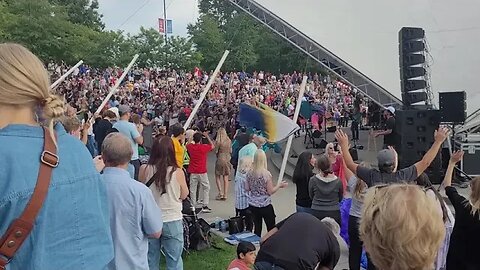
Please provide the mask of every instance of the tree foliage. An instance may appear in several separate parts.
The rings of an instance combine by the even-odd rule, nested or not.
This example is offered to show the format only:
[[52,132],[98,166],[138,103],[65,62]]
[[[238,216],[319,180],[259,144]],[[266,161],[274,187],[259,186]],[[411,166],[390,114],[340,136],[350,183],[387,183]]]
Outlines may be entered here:
[[188,30],[197,49],[203,56],[201,63],[202,67],[208,70],[214,69],[225,49],[230,50],[230,54],[225,64],[226,68],[232,70],[243,70],[247,71],[260,70],[275,72],[307,71],[322,71],[321,67],[317,64],[314,61],[267,28],[256,21],[248,15],[244,13],[236,11],[229,1],[219,0],[199,0],[200,17],[195,24],[189,25]]
[[0,42],[14,42],[22,44],[29,48],[45,62],[52,60],[58,62],[64,61],[68,64],[73,64],[82,59],[86,64],[97,67],[120,66],[126,66],[131,60],[135,52],[140,54],[137,64],[144,67],[161,67],[168,66],[189,69],[199,65],[202,58],[201,54],[196,50],[191,40],[183,38],[174,38],[166,45],[162,35],[152,28],[148,29],[141,28],[139,33],[133,36],[117,31],[107,31],[103,29],[102,15],[98,13],[98,0],[81,0],[0,0]]

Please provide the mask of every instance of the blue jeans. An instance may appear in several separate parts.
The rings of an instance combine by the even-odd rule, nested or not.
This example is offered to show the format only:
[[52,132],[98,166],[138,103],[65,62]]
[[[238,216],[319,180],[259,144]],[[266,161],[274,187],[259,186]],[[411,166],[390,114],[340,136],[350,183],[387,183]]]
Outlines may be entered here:
[[299,213],[307,213],[312,214],[312,212],[311,208],[299,206],[300,205],[296,205],[296,212]]
[[182,255],[184,242],[183,233],[183,223],[182,219],[177,221],[165,222],[163,225],[162,234],[160,239],[149,239],[148,262],[150,270],[156,270],[160,269],[160,253],[162,249],[166,259],[166,270],[183,270],[183,264]]

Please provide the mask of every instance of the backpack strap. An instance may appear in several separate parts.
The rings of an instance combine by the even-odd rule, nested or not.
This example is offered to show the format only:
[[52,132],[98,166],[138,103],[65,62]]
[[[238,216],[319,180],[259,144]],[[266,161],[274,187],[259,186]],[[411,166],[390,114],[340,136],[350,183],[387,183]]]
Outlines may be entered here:
[[44,146],[43,151],[40,157],[40,166],[36,185],[29,202],[19,218],[15,219],[11,224],[6,232],[0,239],[0,270],[5,270],[7,265],[13,258],[15,254],[29,235],[34,226],[36,218],[46,198],[51,178],[52,169],[58,166],[59,162],[59,159],[56,153],[56,147],[48,130],[44,127]]

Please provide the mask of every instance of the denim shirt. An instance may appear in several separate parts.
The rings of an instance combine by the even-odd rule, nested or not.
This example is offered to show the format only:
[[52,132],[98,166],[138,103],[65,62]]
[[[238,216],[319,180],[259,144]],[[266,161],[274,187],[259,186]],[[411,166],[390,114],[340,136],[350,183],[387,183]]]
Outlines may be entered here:
[[[100,176],[93,165],[92,158],[85,145],[79,140],[67,134],[61,125],[56,126],[59,162],[59,166],[53,169],[51,181],[46,199],[38,215],[33,230],[8,266],[7,270],[32,270],[83,269],[96,270],[105,269],[107,265],[113,258],[113,246],[110,232],[108,208],[105,189]],[[43,148],[43,128],[24,125],[10,125],[0,130],[0,235],[4,234],[13,220],[20,216],[30,198],[37,180],[40,163],[39,159]]]

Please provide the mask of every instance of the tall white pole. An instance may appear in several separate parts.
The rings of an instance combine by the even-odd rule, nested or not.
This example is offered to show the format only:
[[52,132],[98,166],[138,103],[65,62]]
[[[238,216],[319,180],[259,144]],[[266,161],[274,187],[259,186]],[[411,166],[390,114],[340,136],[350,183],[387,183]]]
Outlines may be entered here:
[[[288,158],[289,158],[289,154],[294,135],[293,134],[288,137],[288,138],[284,153],[284,157],[283,158],[277,183],[277,185],[280,185],[283,179]],[[299,95],[296,102],[296,106],[293,118],[293,120],[296,124],[300,111],[301,106],[308,78],[307,76],[304,76],[302,82],[301,87],[300,85]]]
[[94,115],[99,114],[103,108],[109,100],[113,94],[117,91],[117,89],[136,61],[138,59],[139,55],[137,53],[133,58],[132,60],[123,72],[119,79],[117,80],[115,85],[113,86],[108,94],[103,101],[99,107],[96,111]]
[[219,72],[221,68],[229,53],[227,49],[224,53],[212,75],[209,80],[204,90],[201,94],[200,97],[191,113],[185,124],[183,128],[186,130],[190,125],[193,120],[193,119],[206,96],[206,95],[211,87]]
[[63,75],[58,79],[51,85],[51,89],[54,89],[62,82],[77,68],[82,64],[83,64],[83,60],[80,60],[79,62]]

